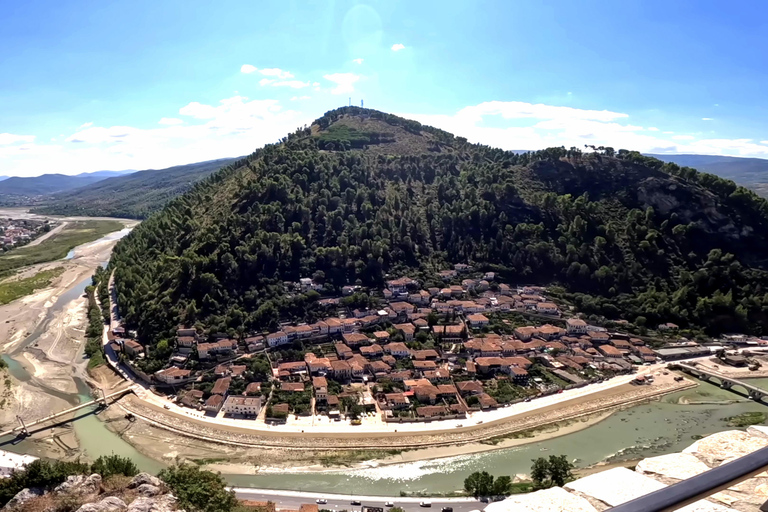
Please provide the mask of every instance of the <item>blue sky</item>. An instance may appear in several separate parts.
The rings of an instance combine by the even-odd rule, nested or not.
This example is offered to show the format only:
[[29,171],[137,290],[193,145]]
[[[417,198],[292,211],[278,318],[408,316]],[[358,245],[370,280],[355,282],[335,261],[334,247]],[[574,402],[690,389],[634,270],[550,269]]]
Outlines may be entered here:
[[246,154],[341,105],[353,103],[414,118],[480,142],[509,149],[535,149],[550,146],[607,145],[650,152],[722,154],[768,158],[768,105],[764,97],[768,82],[768,4],[759,2],[641,1],[356,2],[352,1],[201,2],[179,1],[86,2],[58,1],[5,2],[0,32],[0,175],[35,175],[52,172],[74,173],[108,169],[143,169]]

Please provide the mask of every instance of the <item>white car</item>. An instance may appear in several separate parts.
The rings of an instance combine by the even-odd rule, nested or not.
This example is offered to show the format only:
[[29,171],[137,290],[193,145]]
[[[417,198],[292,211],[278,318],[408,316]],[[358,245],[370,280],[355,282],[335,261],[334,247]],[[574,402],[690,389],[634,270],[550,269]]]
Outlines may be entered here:
[[327,504],[327,499],[321,498],[316,500],[316,504],[318,504],[322,505]]
[[390,501],[389,501],[385,503],[384,506],[390,508],[394,507],[394,503]]
[[430,507],[432,506],[432,502],[427,500],[420,502],[420,507]]

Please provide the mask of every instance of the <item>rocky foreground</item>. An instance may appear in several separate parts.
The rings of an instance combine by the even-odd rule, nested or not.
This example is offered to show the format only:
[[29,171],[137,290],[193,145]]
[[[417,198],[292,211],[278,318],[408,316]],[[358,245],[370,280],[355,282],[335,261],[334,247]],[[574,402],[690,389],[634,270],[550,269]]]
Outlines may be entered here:
[[50,512],[65,511],[88,512],[171,512],[177,510],[176,499],[161,480],[147,473],[141,473],[132,478],[124,477],[113,477],[104,482],[99,474],[70,476],[50,493],[39,489],[23,489],[1,510],[17,512]]
[[[581,512],[600,512],[724,464],[768,445],[768,427],[753,426],[744,431],[736,430],[717,433],[696,441],[682,452],[648,458],[639,462],[634,470],[620,467],[593,474],[562,486],[523,495],[516,495],[486,507],[485,512],[547,512],[558,511]],[[680,509],[684,512],[758,512],[761,505],[768,500],[768,472],[764,472],[700,501]]]

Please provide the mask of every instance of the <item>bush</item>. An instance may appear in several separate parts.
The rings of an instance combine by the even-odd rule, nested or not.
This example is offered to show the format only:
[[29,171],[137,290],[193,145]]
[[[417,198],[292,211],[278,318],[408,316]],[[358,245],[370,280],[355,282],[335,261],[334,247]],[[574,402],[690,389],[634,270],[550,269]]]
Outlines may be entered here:
[[226,489],[226,484],[218,473],[202,470],[198,466],[190,464],[178,464],[161,471],[158,476],[170,487],[179,501],[179,508],[192,512],[230,512],[238,504],[233,492]]
[[136,465],[130,458],[113,455],[107,456],[100,456],[91,466],[91,472],[100,474],[105,479],[114,475],[123,475],[129,477],[137,475],[139,471]]
[[84,474],[89,473],[90,468],[89,464],[78,462],[48,461],[38,459],[27,465],[24,470],[14,471],[10,477],[0,480],[0,507],[5,506],[17,493],[26,488],[40,488],[48,490],[65,481],[68,476]]

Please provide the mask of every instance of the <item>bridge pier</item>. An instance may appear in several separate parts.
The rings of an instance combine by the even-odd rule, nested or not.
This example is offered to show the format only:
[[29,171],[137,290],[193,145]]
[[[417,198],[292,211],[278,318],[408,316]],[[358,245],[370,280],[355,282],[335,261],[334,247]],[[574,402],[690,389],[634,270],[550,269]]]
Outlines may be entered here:
[[20,435],[24,437],[28,436],[29,432],[26,426],[22,417],[18,415],[16,416],[21,426],[21,430]]

